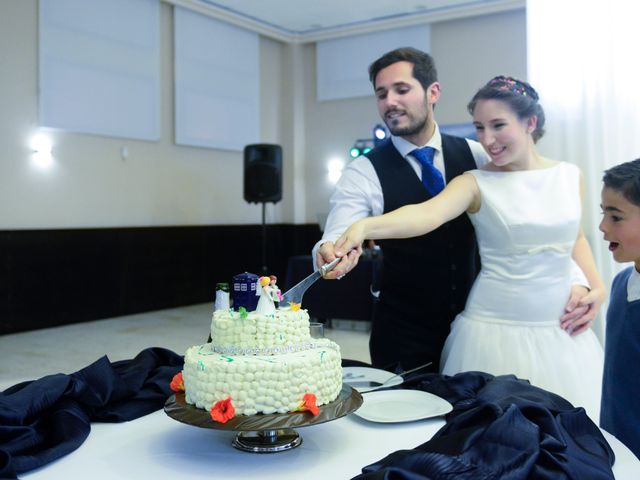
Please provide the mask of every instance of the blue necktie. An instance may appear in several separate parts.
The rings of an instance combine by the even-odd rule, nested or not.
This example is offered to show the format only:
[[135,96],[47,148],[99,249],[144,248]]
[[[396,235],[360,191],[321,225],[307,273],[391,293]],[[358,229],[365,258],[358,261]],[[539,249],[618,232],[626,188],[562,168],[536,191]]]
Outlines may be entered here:
[[422,167],[422,182],[430,196],[435,196],[444,189],[444,181],[441,173],[433,164],[433,159],[435,151],[433,147],[425,147],[411,151],[411,153],[420,163]]

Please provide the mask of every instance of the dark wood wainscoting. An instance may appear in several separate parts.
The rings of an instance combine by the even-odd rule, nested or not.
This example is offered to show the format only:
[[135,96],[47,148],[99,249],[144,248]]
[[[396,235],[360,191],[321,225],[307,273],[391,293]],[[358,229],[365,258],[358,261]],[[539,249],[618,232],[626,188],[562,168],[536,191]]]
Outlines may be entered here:
[[[49,230],[22,230],[0,231],[0,334],[30,330],[210,301],[213,303],[216,282],[229,281],[234,275],[244,272],[262,273],[262,225],[232,225],[228,226],[204,226]],[[266,262],[269,272],[279,277],[278,283],[284,286],[289,256],[308,254],[321,235],[317,224],[294,225],[279,224],[266,226],[267,249]]]

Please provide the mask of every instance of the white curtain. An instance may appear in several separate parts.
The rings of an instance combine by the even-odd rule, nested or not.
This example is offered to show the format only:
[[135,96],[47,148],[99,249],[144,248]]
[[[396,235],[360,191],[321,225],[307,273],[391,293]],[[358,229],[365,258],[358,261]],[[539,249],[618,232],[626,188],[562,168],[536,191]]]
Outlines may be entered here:
[[[615,264],[598,227],[601,219],[600,198],[603,171],[611,166],[640,157],[640,62],[638,58],[639,37],[637,33],[637,24],[640,17],[640,3],[626,0],[609,0],[605,3],[588,0],[527,0],[528,77],[533,86],[538,90],[547,119],[546,128],[547,132],[539,144],[539,151],[545,156],[574,163],[581,168],[586,183],[583,226],[605,284],[608,289],[614,276],[624,265]],[[605,304],[594,328],[599,337],[603,340]]]

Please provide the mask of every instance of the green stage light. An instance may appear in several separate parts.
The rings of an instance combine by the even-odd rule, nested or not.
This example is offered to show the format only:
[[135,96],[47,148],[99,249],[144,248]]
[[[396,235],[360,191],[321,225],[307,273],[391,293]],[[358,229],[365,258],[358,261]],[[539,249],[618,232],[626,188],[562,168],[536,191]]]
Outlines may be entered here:
[[354,146],[350,150],[350,155],[352,158],[356,158],[361,155],[361,152],[359,148]]

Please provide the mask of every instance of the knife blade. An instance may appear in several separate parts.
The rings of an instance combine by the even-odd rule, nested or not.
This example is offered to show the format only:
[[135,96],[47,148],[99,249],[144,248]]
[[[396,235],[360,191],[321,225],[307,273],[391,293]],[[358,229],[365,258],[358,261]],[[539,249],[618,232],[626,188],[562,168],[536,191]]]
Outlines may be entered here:
[[340,262],[341,258],[337,258],[331,262],[324,265],[298,283],[282,295],[282,299],[280,304],[287,306],[290,302],[301,304],[304,293],[310,286],[327,272],[331,270]]

